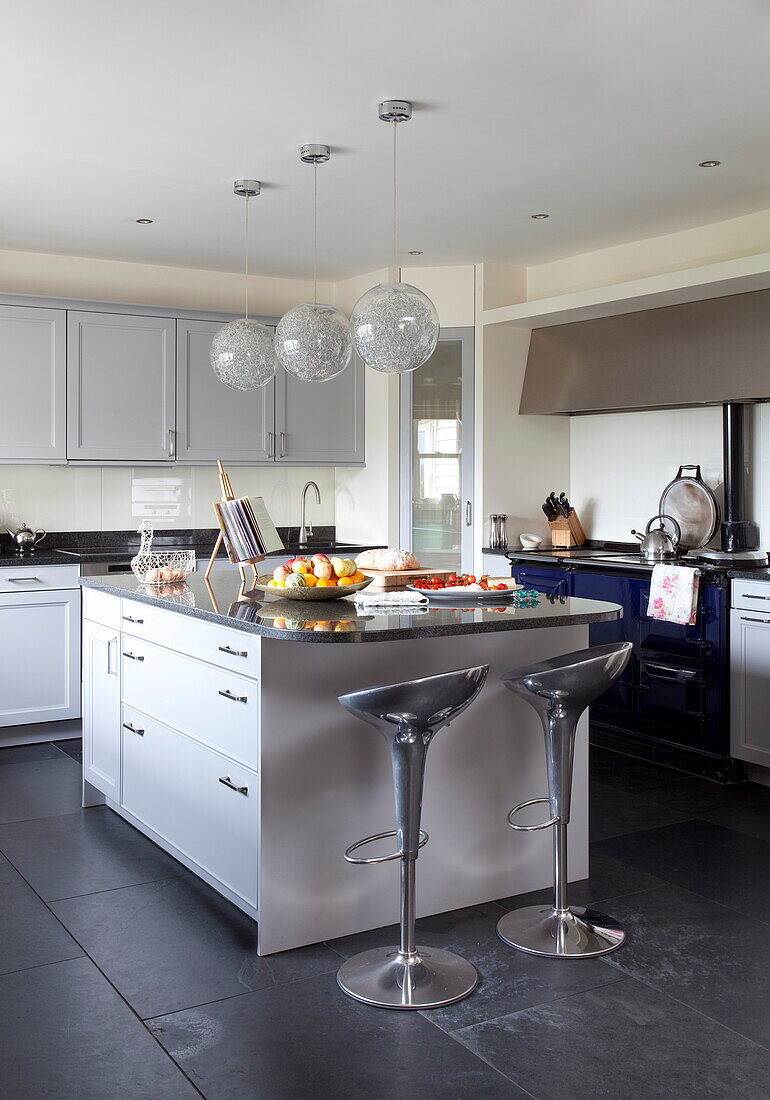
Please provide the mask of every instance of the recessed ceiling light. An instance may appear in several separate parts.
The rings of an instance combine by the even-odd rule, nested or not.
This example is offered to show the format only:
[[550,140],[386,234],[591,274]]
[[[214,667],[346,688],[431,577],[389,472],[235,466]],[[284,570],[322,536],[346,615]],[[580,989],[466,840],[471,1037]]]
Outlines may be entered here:
[[706,160],[699,163],[698,167],[707,168],[712,168],[721,165],[721,161],[717,160]]
[[142,225],[153,224],[155,219],[144,218],[136,219],[136,223]]
[[534,220],[541,220],[548,219],[551,215],[547,213],[538,213],[530,216]]
[[408,252],[408,255],[413,256],[419,256],[424,254],[421,250],[412,250]]

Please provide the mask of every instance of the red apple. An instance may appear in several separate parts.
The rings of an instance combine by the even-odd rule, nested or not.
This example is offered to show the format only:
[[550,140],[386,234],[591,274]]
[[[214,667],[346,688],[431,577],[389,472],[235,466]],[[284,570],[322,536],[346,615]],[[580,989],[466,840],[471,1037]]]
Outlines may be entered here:
[[318,553],[313,555],[311,559],[311,563],[315,564],[323,562],[329,562],[328,556],[322,553]]

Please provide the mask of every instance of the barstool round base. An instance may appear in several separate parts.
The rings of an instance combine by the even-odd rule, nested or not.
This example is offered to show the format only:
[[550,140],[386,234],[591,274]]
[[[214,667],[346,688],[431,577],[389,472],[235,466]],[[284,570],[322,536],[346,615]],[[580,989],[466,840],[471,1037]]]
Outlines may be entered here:
[[507,914],[498,922],[497,931],[501,939],[512,947],[531,954],[556,958],[567,957],[571,958],[592,957],[612,952],[623,944],[626,934],[612,918],[587,908],[570,909],[564,914],[559,914],[550,906],[539,905],[520,908]]
[[460,956],[442,949],[417,947],[415,955],[408,958],[400,953],[396,946],[365,951],[346,961],[337,973],[339,987],[351,997],[366,1004],[385,1008],[411,1010],[436,1008],[461,1000],[474,990],[478,982],[478,973],[472,965]]

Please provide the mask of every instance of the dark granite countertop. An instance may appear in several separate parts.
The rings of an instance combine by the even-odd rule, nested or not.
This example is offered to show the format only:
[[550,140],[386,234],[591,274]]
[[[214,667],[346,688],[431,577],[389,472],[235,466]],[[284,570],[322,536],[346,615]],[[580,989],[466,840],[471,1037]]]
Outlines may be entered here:
[[752,569],[730,569],[727,573],[728,577],[732,579],[745,579],[761,581],[770,581],[770,567],[761,567]]
[[584,599],[541,596],[535,607],[515,607],[507,599],[494,608],[473,603],[454,607],[432,604],[416,609],[393,611],[358,611],[353,599],[302,601],[270,596],[257,592],[252,596],[240,594],[240,575],[235,570],[212,573],[208,584],[201,573],[193,573],[177,595],[156,596],[150,587],[139,585],[132,574],[114,574],[107,578],[83,578],[82,585],[114,596],[125,597],[179,613],[274,639],[308,642],[369,642],[590,624],[619,618],[623,612],[619,605]]

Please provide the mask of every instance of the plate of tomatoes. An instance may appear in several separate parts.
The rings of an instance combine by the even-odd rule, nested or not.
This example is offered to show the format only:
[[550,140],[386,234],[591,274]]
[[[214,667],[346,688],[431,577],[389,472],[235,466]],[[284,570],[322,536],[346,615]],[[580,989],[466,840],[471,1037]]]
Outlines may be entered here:
[[522,590],[523,586],[512,581],[503,581],[491,582],[487,574],[477,578],[472,574],[451,574],[445,577],[434,576],[406,587],[427,596],[432,600],[467,600],[476,599],[497,601],[512,596],[518,591]]

